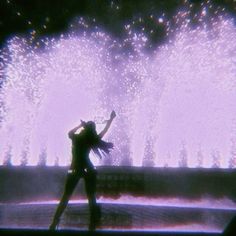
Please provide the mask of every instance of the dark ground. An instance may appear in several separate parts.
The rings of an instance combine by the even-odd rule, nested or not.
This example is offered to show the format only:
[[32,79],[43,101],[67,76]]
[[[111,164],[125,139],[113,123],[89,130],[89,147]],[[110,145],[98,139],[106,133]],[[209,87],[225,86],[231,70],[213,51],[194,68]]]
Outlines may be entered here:
[[65,235],[72,236],[76,235],[87,236],[87,235],[100,236],[104,235],[109,236],[116,236],[120,235],[124,236],[125,235],[134,236],[136,235],[141,236],[145,235],[156,236],[172,236],[176,235],[181,236],[202,236],[200,235],[207,236],[218,236],[222,234],[214,233],[190,233],[164,232],[144,232],[132,231],[134,232],[126,231],[95,231],[97,232],[82,231],[64,230],[52,232],[45,230],[28,230],[30,229],[25,230],[21,230],[17,229],[13,230],[6,230],[0,229],[0,234],[3,235],[19,236],[38,235],[36,236],[53,235],[58,236]]
[[[0,218],[0,235],[63,235],[141,235],[220,235],[226,227],[230,221],[236,214],[236,207],[223,209],[219,200],[219,207],[205,206],[188,206],[183,204],[178,206],[169,204],[169,205],[148,205],[123,203],[116,203],[116,201],[122,194],[129,194],[134,198],[140,196],[147,198],[170,198],[181,198],[189,201],[209,197],[216,199],[226,198],[235,201],[236,197],[235,183],[236,177],[236,170],[211,169],[140,168],[126,167],[102,167],[98,168],[98,195],[110,198],[110,202],[104,202],[99,199],[102,209],[102,216],[101,225],[97,232],[91,234],[87,231],[88,219],[88,211],[86,203],[70,203],[62,218],[59,231],[54,233],[46,231],[56,207],[56,203],[47,202],[34,204],[26,201],[33,201],[59,199],[63,188],[63,184],[67,169],[63,167],[0,167],[0,173]],[[81,182],[74,197],[78,199],[78,197],[84,196],[83,183]],[[191,225],[195,226],[194,230],[202,233],[193,232],[189,233],[183,231],[184,227],[188,225],[191,232]],[[231,224],[231,227],[235,233],[235,219]],[[146,231],[151,229],[155,231]],[[134,231],[138,229],[142,231]]]
[[[187,231],[198,231],[198,226],[200,231],[205,232],[222,232],[229,222],[236,214],[236,209],[223,209],[200,207],[195,207],[175,206],[171,205],[165,206],[124,204],[118,204],[114,202],[108,203],[100,202],[102,216],[99,229],[105,230],[109,229],[116,230],[158,230],[156,231],[171,230],[182,231],[184,228]],[[40,228],[47,229],[51,221],[57,205],[56,203],[41,203],[33,204],[30,203],[26,204],[4,204],[0,205],[0,227],[5,228]],[[89,222],[89,211],[87,203],[70,203],[64,213],[60,222],[59,229],[81,229],[86,230]]]

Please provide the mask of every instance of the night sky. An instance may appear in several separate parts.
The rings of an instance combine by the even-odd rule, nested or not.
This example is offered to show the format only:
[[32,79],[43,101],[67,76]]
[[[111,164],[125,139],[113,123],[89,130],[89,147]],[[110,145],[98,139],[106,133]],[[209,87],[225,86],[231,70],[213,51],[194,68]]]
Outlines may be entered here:
[[[5,44],[7,39],[14,35],[34,35],[33,40],[37,41],[43,36],[56,36],[66,32],[69,27],[72,27],[73,20],[77,17],[83,17],[89,24],[89,31],[98,26],[104,29],[116,37],[121,37],[124,33],[124,24],[135,21],[135,27],[137,31],[143,31],[149,38],[152,45],[159,43],[166,37],[166,29],[164,24],[157,24],[158,17],[163,17],[168,21],[172,22],[175,14],[179,9],[183,9],[187,2],[192,5],[191,12],[192,22],[195,23],[194,18],[202,6],[206,1],[196,1],[172,0],[168,1],[164,0],[151,0],[147,1],[139,0],[122,0],[118,1],[96,0],[49,0],[45,1],[39,0],[1,0],[0,5],[0,44],[1,48]],[[216,0],[208,2],[212,5],[211,12],[213,14],[222,8],[227,12],[236,15],[236,0]]]

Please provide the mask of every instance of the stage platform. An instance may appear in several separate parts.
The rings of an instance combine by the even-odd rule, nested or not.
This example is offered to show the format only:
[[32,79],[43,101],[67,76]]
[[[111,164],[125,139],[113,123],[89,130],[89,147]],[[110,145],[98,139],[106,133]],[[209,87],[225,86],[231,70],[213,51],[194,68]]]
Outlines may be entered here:
[[172,231],[168,232],[154,231],[144,231],[116,230],[98,230],[91,232],[92,231],[82,230],[61,230],[51,231],[43,229],[0,229],[0,235],[3,236],[28,236],[32,235],[41,236],[47,235],[54,236],[60,236],[64,235],[73,236],[77,235],[82,236],[103,236],[101,235],[110,236],[119,236],[119,235],[123,236],[127,235],[132,236],[142,236],[146,235],[155,236],[209,236],[218,236],[223,235],[219,233],[193,232],[178,232]]
[[[223,208],[207,207],[195,204],[191,205],[176,204],[168,205],[145,205],[133,203],[120,203],[99,200],[102,212],[101,225],[93,234],[94,235],[168,235],[220,235],[224,230],[230,221],[236,214],[236,209],[231,207]],[[49,233],[48,228],[57,204],[56,200],[49,202],[38,202],[11,204],[0,204],[0,235],[6,234],[9,235],[43,235]],[[62,217],[58,230],[54,232],[50,232],[50,235],[59,235],[63,234],[70,235],[87,235],[91,233],[87,230],[89,218],[88,206],[85,200],[73,201],[69,204]]]

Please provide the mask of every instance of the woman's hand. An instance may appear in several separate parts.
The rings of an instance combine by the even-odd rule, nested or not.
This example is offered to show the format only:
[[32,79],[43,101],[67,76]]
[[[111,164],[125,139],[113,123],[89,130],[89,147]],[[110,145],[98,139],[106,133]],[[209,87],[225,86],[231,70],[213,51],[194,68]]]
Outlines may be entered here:
[[114,110],[113,110],[110,115],[110,120],[113,120],[116,116],[116,114]]
[[106,125],[104,129],[100,132],[99,136],[102,138],[103,138],[103,137],[108,130],[112,122],[112,121],[116,116],[115,110],[114,112],[113,110],[110,115],[110,119],[104,122],[106,122]]

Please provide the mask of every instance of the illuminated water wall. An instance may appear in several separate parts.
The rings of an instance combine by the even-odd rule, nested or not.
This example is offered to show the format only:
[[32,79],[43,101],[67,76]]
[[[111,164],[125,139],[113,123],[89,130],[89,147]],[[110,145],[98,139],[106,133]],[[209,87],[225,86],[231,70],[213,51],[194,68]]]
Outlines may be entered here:
[[[91,119],[96,121],[98,130],[101,130],[112,109],[116,111],[117,117],[106,139],[114,142],[115,148],[110,158],[106,159],[102,162],[92,157],[95,164],[132,165],[139,165],[206,167],[226,167],[235,165],[236,133],[235,125],[236,111],[235,107],[236,95],[236,29],[232,18],[224,14],[205,20],[207,13],[204,8],[199,17],[200,24],[196,26],[191,25],[186,11],[180,11],[175,17],[175,26],[169,26],[167,41],[150,51],[146,50],[149,41],[145,34],[133,31],[132,24],[124,25],[127,34],[125,38],[118,40],[98,28],[95,32],[73,30],[61,37],[40,39],[43,46],[31,43],[34,33],[29,37],[11,37],[0,54],[4,62],[1,66],[0,111],[0,164],[11,163],[15,165],[24,164],[32,165],[41,164],[54,165],[67,165],[70,160],[70,142],[66,133],[83,119]],[[163,17],[157,18],[157,24],[171,24]],[[80,19],[79,24],[87,25]]]

